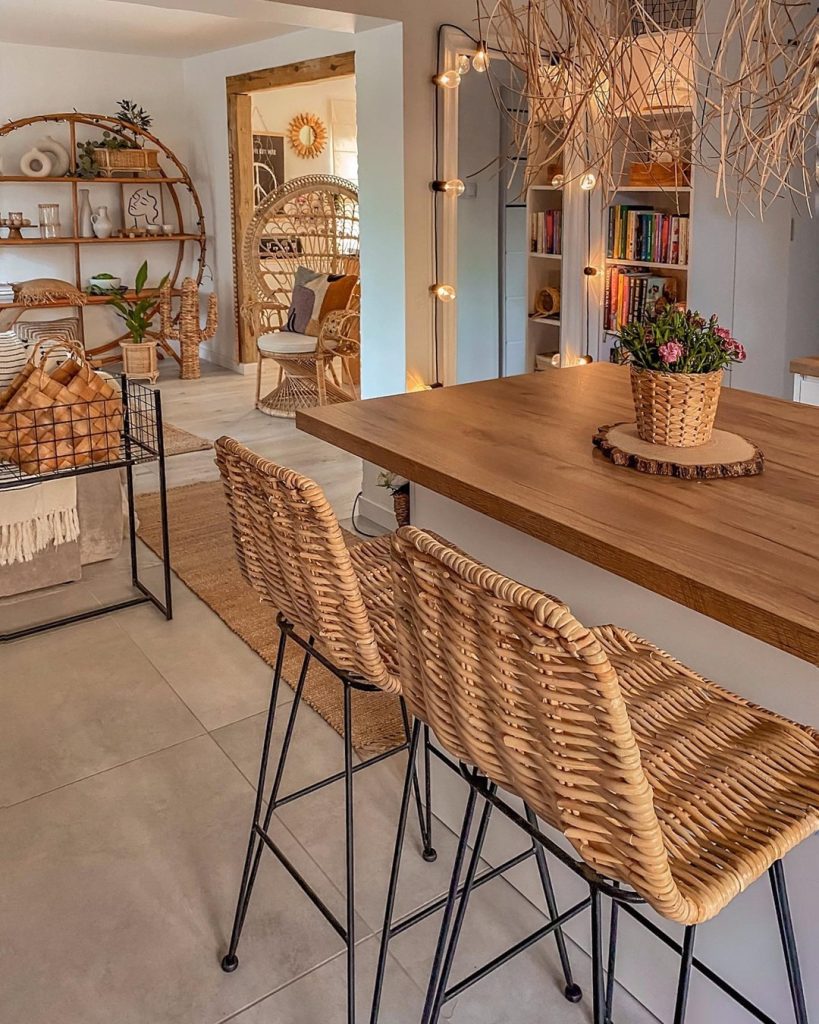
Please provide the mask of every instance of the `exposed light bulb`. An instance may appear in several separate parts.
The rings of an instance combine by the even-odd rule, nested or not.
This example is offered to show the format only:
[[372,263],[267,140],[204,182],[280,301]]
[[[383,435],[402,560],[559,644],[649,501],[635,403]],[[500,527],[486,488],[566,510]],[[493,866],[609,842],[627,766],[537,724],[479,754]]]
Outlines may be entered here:
[[433,78],[433,82],[441,88],[450,89],[456,89],[460,84],[461,77],[457,69],[449,69],[438,75]]
[[592,355],[586,354],[580,356],[578,360],[578,365],[587,365],[592,364],[593,360]]
[[452,302],[456,297],[456,290],[452,285],[444,283],[437,283],[432,285],[430,291],[442,302]]
[[561,362],[561,358],[559,353],[554,353],[551,358],[551,363],[552,367],[556,368],[560,368]]
[[482,73],[488,70],[490,59],[485,41],[481,41],[478,49],[472,59],[472,65],[476,72]]
[[598,273],[598,269],[594,266],[589,265],[584,267],[584,275],[589,276],[596,276]]
[[469,55],[464,53],[465,54],[458,54],[457,61],[457,71],[462,76],[466,74],[470,71],[472,65]]
[[458,197],[464,194],[466,187],[462,179],[457,179],[435,181],[431,183],[433,191],[444,193]]
[[596,175],[592,172],[588,171],[580,178],[580,188],[586,191],[590,191],[596,186]]
[[555,188],[561,188],[564,183],[564,175],[561,173],[557,173],[552,177],[551,182],[551,186]]

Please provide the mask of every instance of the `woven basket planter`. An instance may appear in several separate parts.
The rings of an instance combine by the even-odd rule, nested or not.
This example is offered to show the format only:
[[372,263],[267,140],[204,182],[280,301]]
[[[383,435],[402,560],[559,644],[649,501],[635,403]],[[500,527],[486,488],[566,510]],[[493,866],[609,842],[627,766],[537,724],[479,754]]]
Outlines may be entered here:
[[158,377],[157,344],[155,341],[144,341],[140,343],[127,342],[121,341],[120,346],[123,358],[123,371],[129,379],[146,379],[155,384]]
[[394,512],[398,527],[410,525],[410,494],[406,491],[398,491],[393,494],[393,502]]
[[145,173],[159,170],[158,151],[153,149],[122,149],[114,150],[102,147],[94,149],[94,160],[102,175],[112,175],[116,173]]
[[718,404],[723,372],[719,370],[704,374],[670,373],[631,367],[631,382],[638,436],[646,442],[680,448],[694,447],[707,443],[711,437]]

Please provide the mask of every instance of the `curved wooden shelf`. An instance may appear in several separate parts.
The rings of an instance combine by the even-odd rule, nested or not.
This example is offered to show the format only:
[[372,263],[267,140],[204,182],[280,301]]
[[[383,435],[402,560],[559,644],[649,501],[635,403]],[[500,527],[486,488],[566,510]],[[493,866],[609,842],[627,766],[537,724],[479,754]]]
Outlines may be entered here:
[[[206,253],[206,237],[202,205],[189,173],[174,152],[149,132],[107,115],[75,112],[35,115],[0,125],[0,139],[21,128],[54,123],[68,125],[70,153],[73,161],[76,157],[79,127],[101,132],[106,131],[131,143],[135,139],[158,150],[161,159],[167,161],[168,175],[162,168],[145,173],[104,174],[91,178],[80,177],[73,162],[68,175],[33,179],[23,175],[0,175],[0,185],[8,183],[70,186],[70,222],[65,226],[72,232],[71,236],[48,239],[37,237],[16,239],[0,238],[0,247],[69,246],[74,249],[74,283],[81,291],[85,285],[81,254],[84,246],[114,243],[174,243],[177,247],[176,258],[167,275],[174,294],[180,294],[177,286],[183,273],[187,276],[185,261],[185,245],[190,242],[198,243],[198,253],[193,256],[191,275],[200,284],[204,272]],[[134,238],[120,237],[103,239],[79,237],[79,189],[101,183],[108,185],[147,184],[168,186],[162,193],[170,205],[163,220],[175,226],[174,234]],[[17,308],[77,308],[83,343],[85,331],[84,305],[74,307],[68,302],[45,302],[33,307],[13,302],[0,305],[0,309]],[[86,350],[90,356],[116,348],[126,334]],[[182,202],[176,191],[181,188],[185,190],[193,212],[193,224],[186,225]],[[87,306],[106,304],[109,296],[88,296]]]
[[[34,308],[38,309],[53,308],[81,308],[76,304],[66,301],[41,302],[35,306],[31,306],[27,303],[17,302],[0,303],[0,310],[14,308],[29,309]],[[86,295],[86,305],[107,305],[111,295]],[[145,289],[140,293],[140,297],[159,298],[159,289]],[[119,295],[127,300],[133,300],[137,298],[136,293],[132,291],[128,291]],[[181,289],[175,288],[171,290],[171,296],[178,297],[182,295]]]

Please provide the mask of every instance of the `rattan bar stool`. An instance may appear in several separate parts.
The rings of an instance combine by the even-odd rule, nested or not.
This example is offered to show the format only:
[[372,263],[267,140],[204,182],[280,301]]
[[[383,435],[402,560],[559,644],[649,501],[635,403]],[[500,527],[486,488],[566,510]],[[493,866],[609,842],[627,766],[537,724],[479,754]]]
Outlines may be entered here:
[[[322,490],[314,482],[261,457],[234,440],[223,436],[214,445],[228,503],[237,557],[244,577],[264,601],[277,608],[280,634],[260,764],[256,799],[229,947],[220,965],[228,973],[238,967],[237,948],[264,848],[270,849],[346,944],[347,952],[347,1021],[355,1021],[355,838],[353,800],[353,775],[409,747],[410,723],[394,671],[395,644],[388,536],[347,548],[338,522]],[[345,789],[346,917],[340,921],[271,838],[269,829],[275,809],[343,779]],[[292,793],[279,795],[310,663],[315,658],[338,679],[343,689],[344,770]],[[399,695],[406,740],[393,748],[355,765],[352,744],[352,695],[355,690]],[[271,752],[271,739],[287,641],[295,643],[305,651],[269,793],[266,788]],[[424,860],[434,861],[428,759],[424,801],[415,766],[418,742],[412,747],[411,784],[419,819]]]
[[[423,1013],[423,1024],[437,1023],[443,1004],[464,989],[470,978],[449,987],[449,977],[490,815],[497,810],[589,883],[589,899],[552,920],[562,922],[585,906],[591,906],[595,1024],[611,1020],[618,908],[623,910],[681,955],[673,1022],[684,1022],[692,968],[697,970],[765,1024],[776,1023],[693,954],[696,928],[716,915],[750,884],[768,871],[797,1024],[808,1020],[782,862],[783,855],[819,829],[819,734],[754,705],[706,680],[635,634],[613,626],[586,628],[558,601],[500,575],[415,528],[407,527],[393,535],[393,580],[399,666],[405,700],[416,721],[428,723],[443,748],[458,761],[471,790]],[[646,903],[666,919],[685,926],[682,944],[674,941],[635,908]],[[459,883],[477,797],[484,805],[463,885]],[[381,948],[389,941],[393,897],[402,839],[400,825]],[[612,900],[607,978],[603,957],[602,897]],[[538,818],[564,835],[579,857],[570,855],[541,829]],[[528,812],[522,816],[498,794],[498,787],[523,800]],[[406,784],[402,811],[405,822],[411,786]],[[524,944],[495,959],[502,963]]]

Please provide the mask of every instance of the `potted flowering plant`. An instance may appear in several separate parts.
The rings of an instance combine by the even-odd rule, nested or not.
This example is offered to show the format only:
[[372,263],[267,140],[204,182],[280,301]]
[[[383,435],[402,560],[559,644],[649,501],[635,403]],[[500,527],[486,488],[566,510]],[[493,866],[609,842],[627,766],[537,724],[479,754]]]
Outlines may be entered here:
[[692,447],[706,443],[711,438],[724,369],[746,358],[745,350],[726,328],[720,327],[716,315],[706,319],[697,312],[667,306],[641,321],[627,324],[620,328],[615,348],[620,362],[629,363],[631,370],[631,383],[639,438],[648,442],[676,447]]

